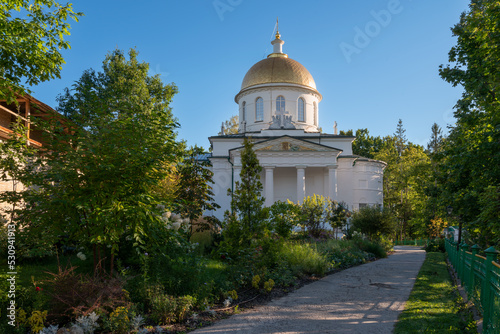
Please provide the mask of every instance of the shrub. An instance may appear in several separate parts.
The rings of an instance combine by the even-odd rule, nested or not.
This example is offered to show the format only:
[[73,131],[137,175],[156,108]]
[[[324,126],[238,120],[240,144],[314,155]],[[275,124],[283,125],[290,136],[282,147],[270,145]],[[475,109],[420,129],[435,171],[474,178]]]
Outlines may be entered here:
[[271,225],[270,228],[273,232],[280,236],[284,238],[288,238],[291,233],[293,228],[299,224],[300,220],[299,213],[300,215],[300,206],[297,205],[291,202],[287,202],[277,201],[269,208]]
[[49,317],[60,322],[67,322],[73,317],[84,315],[89,315],[90,313],[98,310],[106,314],[114,310],[120,306],[125,306],[127,303],[125,291],[123,289],[124,281],[118,277],[104,276],[96,272],[93,276],[74,273],[76,268],[73,266],[63,269],[59,266],[57,273],[49,273],[52,277],[46,280],[48,295],[51,296]]
[[274,280],[270,279],[264,283],[264,291],[267,291],[265,292],[270,293],[272,290],[275,284]]
[[328,260],[314,248],[309,244],[290,243],[284,243],[278,256],[280,258],[284,261],[291,270],[294,275],[309,275],[313,274],[321,276],[326,273],[330,266]]
[[111,312],[108,317],[106,323],[106,327],[113,333],[120,334],[124,334],[128,332],[130,327],[130,322],[129,309],[125,307],[121,306]]
[[445,245],[445,240],[443,239],[433,239],[435,240],[430,240],[425,247],[425,251],[428,252],[442,252],[442,253],[446,252]]
[[192,309],[196,301],[194,297],[188,295],[180,297],[171,296],[164,293],[161,286],[158,285],[150,287],[148,291],[148,297],[151,309],[151,318],[156,322],[162,324],[168,324],[174,321],[183,321]]
[[377,239],[381,236],[385,235],[389,235],[394,232],[396,224],[395,219],[391,212],[387,208],[381,209],[375,206],[369,206],[360,209],[352,214],[351,225],[351,229],[354,231],[358,231],[369,236],[371,240]]
[[323,196],[314,194],[313,196],[305,197],[301,206],[301,217],[304,225],[310,233],[314,236],[318,236],[323,228],[324,222],[326,218],[327,208],[328,202]]
[[385,258],[387,257],[387,253],[383,246],[379,243],[374,241],[362,240],[356,240],[355,243],[359,249],[366,252],[374,255],[374,257],[379,258]]

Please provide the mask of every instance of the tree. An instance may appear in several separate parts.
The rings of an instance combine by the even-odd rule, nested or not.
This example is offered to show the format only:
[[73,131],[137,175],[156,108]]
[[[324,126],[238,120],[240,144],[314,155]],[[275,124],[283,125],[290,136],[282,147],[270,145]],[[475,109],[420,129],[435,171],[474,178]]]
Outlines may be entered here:
[[209,161],[202,159],[205,152],[201,147],[195,146],[188,149],[182,162],[178,166],[179,180],[175,194],[175,202],[177,206],[176,210],[184,217],[190,218],[191,224],[195,221],[203,214],[205,210],[214,210],[221,207],[214,202],[212,188],[212,177],[213,173],[208,169]]
[[239,119],[238,115],[233,115],[230,119],[225,121],[223,124],[223,130],[221,134],[222,135],[238,134],[239,124]]
[[325,222],[327,218],[327,212],[328,200],[321,195],[313,194],[313,196],[307,196],[303,201],[301,207],[301,214],[303,223],[311,235],[316,237],[320,235],[322,229]]
[[424,205],[425,195],[423,186],[429,176],[429,161],[428,157],[425,153],[423,147],[407,141],[404,128],[401,120],[399,120],[395,134],[384,138],[380,151],[373,155],[375,159],[384,161],[388,164],[384,171],[384,207],[390,210],[398,220],[397,233],[401,239],[426,231],[425,225],[426,221],[422,216]]
[[387,236],[393,234],[395,230],[396,224],[395,218],[388,209],[381,209],[375,206],[367,206],[353,213],[351,219],[351,230],[360,232],[367,235],[370,239],[375,240],[383,236]]
[[[121,239],[125,234],[134,237],[137,251],[145,247],[152,247],[156,244],[164,244],[166,240],[154,240],[155,232],[163,223],[156,209],[163,199],[155,193],[154,187],[170,173],[163,168],[175,162],[180,154],[175,131],[178,126],[169,106],[171,100],[177,89],[173,84],[164,86],[159,76],[148,77],[148,64],[137,60],[137,52],[131,49],[128,60],[122,51],[116,49],[105,57],[102,73],[87,69],[72,88],[59,97],[58,111],[68,117],[63,120],[57,115],[36,125],[45,133],[45,144],[43,154],[26,153],[29,164],[8,165],[1,162],[1,169],[9,173],[15,169],[21,182],[28,188],[21,193],[8,192],[0,194],[0,199],[12,203],[19,195],[26,206],[17,209],[18,225],[34,236],[42,232],[51,234],[55,243],[64,235],[69,242],[92,246],[94,254],[94,266],[101,261],[106,246],[110,246],[111,258],[109,263],[111,272]],[[15,135],[7,143],[19,140]]]
[[397,127],[396,131],[394,134],[396,150],[397,150],[399,156],[401,156],[403,153],[407,145],[407,139],[405,134],[406,130],[404,129],[402,120],[400,118],[397,125]]
[[[383,139],[378,136],[376,137],[369,135],[369,131],[365,128],[356,130],[355,135],[356,138],[352,145],[353,154],[362,156],[368,158],[373,159],[375,154],[380,151],[381,147],[382,147]],[[341,135],[353,136],[353,130],[343,131],[341,129],[340,134]]]
[[271,224],[270,225],[272,231],[278,235],[284,238],[288,238],[292,232],[292,229],[300,223],[300,206],[290,201],[284,202],[280,201],[276,201],[269,209],[270,219]]
[[491,0],[472,0],[469,6],[469,11],[462,13],[459,23],[452,28],[453,35],[457,37],[457,44],[449,51],[449,65],[440,67],[440,76],[454,86],[463,85],[463,96],[456,102],[454,115],[457,122],[451,129],[444,146],[443,158],[441,162],[440,182],[442,186],[442,202],[454,206],[471,234],[479,239],[484,246],[493,245],[500,239],[500,223],[496,217],[489,214],[498,210],[499,204],[498,189],[500,189],[500,169],[495,166],[500,166],[500,73],[497,68],[500,58],[500,37],[497,33],[500,20],[500,2]]
[[78,17],[83,14],[73,12],[72,4],[61,5],[56,0],[8,0],[0,2],[0,100],[6,100],[9,104],[15,101],[16,94],[22,95],[30,92],[25,86],[32,86],[51,79],[60,77],[60,72],[64,63],[60,50],[70,48],[70,43],[63,38],[69,35],[70,26],[67,22],[68,17],[78,22]]
[[431,128],[431,138],[428,144],[427,145],[427,150],[429,154],[429,155],[433,155],[437,154],[442,150],[444,138],[443,139],[442,131],[441,127],[436,123],[434,123]]
[[244,139],[244,147],[241,153],[241,163],[242,165],[240,175],[241,181],[236,181],[233,193],[229,188],[228,192],[232,197],[231,204],[231,208],[233,215],[230,222],[236,226],[233,230],[239,230],[238,244],[244,247],[248,247],[253,239],[259,239],[263,235],[265,228],[265,221],[268,215],[268,211],[264,207],[265,198],[261,196],[263,186],[260,180],[260,175],[262,168],[253,149],[253,143],[247,138]]
[[[327,220],[334,231],[340,229],[340,230],[344,229],[347,223],[347,220],[352,214],[348,211],[346,203],[342,202],[338,203],[339,202],[333,200],[329,200],[327,207]],[[337,234],[335,232],[335,238],[337,238]]]

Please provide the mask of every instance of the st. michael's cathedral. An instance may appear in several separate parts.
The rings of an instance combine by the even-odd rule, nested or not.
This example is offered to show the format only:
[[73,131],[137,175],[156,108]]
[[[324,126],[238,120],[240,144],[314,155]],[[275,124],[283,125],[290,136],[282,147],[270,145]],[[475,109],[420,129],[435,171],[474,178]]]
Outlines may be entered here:
[[231,198],[226,189],[232,189],[239,176],[241,169],[241,155],[244,137],[251,137],[254,144],[254,150],[263,169],[261,176],[267,207],[278,200],[285,201],[302,202],[304,197],[318,194],[340,202],[345,202],[351,211],[367,205],[383,205],[383,171],[386,165],[384,162],[365,158],[352,153],[352,144],[356,137],[338,135],[336,128],[333,134],[321,133],[318,127],[319,107],[322,97],[317,89],[314,79],[305,67],[285,54],[282,49],[284,42],[278,32],[272,42],[273,52],[266,58],[253,65],[245,75],[239,92],[234,98],[239,107],[239,125],[238,134],[228,135],[220,134],[209,138],[213,152],[209,158],[212,165],[215,201],[222,207],[212,214],[222,220],[224,211],[230,209]]

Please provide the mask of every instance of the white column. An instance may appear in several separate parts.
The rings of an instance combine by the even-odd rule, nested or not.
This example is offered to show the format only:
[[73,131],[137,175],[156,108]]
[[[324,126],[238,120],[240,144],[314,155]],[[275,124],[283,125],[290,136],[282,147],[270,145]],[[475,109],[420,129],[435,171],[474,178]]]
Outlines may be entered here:
[[336,165],[329,165],[328,167],[327,165],[328,171],[328,184],[327,182],[328,190],[328,196],[333,200],[338,200],[337,185],[337,170],[338,166]]
[[305,170],[306,166],[302,165],[298,165],[297,167],[296,165],[297,171],[297,199],[299,203],[302,203],[305,196]]
[[274,180],[273,176],[275,167],[264,167],[265,169],[265,206],[269,207],[270,206],[274,203]]

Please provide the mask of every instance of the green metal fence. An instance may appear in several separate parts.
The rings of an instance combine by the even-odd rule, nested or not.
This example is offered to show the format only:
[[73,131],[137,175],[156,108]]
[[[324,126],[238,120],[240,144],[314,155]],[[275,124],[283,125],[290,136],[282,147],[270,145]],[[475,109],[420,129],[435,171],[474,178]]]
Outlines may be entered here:
[[394,245],[403,245],[420,246],[424,246],[427,244],[428,240],[426,239],[409,239],[405,240],[396,240],[394,241]]
[[483,334],[496,334],[500,333],[500,265],[497,261],[497,256],[498,252],[492,247],[485,250],[486,257],[478,255],[480,248],[476,245],[469,247],[466,243],[462,243],[458,247],[456,242],[446,239],[446,249],[448,257],[469,297],[480,311],[483,316]]

